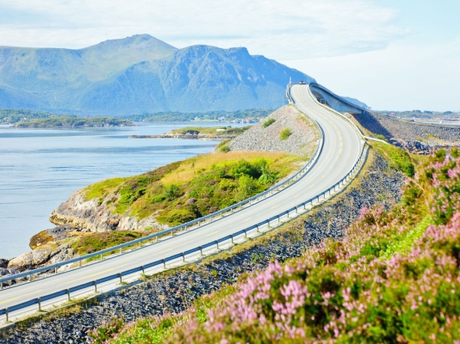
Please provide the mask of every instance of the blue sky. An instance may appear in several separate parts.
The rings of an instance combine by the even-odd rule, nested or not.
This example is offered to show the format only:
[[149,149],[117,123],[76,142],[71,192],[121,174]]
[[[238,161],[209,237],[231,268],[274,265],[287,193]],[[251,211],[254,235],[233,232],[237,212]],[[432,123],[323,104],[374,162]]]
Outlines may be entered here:
[[337,93],[360,99],[375,109],[460,111],[460,22],[457,17],[460,12],[460,1],[448,0],[388,0],[286,0],[282,1],[266,0],[195,0],[191,3],[180,0],[159,1],[155,0],[82,0],[78,1],[58,0],[0,0],[0,45],[40,47],[82,48],[108,39],[121,38],[136,34],[147,33],[179,48],[195,44],[207,44],[221,47],[246,46],[251,54],[264,55],[301,70]]

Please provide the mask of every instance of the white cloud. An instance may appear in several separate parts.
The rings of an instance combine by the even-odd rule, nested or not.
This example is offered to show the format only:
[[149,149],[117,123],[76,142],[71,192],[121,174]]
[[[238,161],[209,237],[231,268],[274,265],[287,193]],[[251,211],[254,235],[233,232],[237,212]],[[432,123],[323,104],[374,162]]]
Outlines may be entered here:
[[460,38],[454,42],[437,44],[428,46],[395,44],[382,51],[376,51],[345,56],[316,59],[292,60],[280,61],[287,65],[301,70],[314,77],[319,82],[338,94],[357,98],[375,109],[384,110],[409,110],[460,111],[460,89],[458,85],[460,78]]
[[379,5],[372,1],[358,0],[299,0],[271,1],[255,0],[250,2],[241,0],[197,0],[190,2],[175,0],[162,1],[154,0],[97,0],[66,1],[58,0],[20,0],[10,1],[0,0],[0,45],[49,46],[79,48],[112,38],[120,38],[139,33],[148,33],[177,47],[182,47],[194,44],[208,44],[222,47],[247,46],[252,54],[262,54],[275,59],[286,59],[336,56],[383,49],[391,42],[407,34],[406,30],[395,25],[394,20],[398,14],[397,10]]

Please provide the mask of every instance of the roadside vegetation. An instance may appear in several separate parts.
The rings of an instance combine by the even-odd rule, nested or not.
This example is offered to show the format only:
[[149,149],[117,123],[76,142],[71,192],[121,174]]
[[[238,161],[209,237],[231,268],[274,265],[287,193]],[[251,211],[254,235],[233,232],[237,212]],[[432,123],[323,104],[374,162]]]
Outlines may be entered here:
[[411,175],[402,191],[402,201],[387,211],[381,206],[362,209],[360,218],[350,226],[343,241],[326,240],[320,246],[307,250],[301,258],[293,259],[282,265],[274,262],[265,271],[256,273],[236,283],[197,300],[188,311],[176,315],[166,314],[162,316],[126,323],[117,318],[91,331],[90,335],[95,343],[136,343],[141,342],[166,343],[308,343],[312,342],[353,343],[371,342],[414,343],[428,342],[451,343],[460,339],[460,213],[460,153],[454,149],[449,154],[442,149],[429,158],[420,161],[414,172],[407,169],[406,159],[382,147],[390,160]]
[[276,121],[274,118],[271,118],[269,119],[262,124],[262,127],[265,128],[266,128],[272,124]]
[[280,153],[256,152],[229,152],[204,155],[167,165],[147,173],[135,177],[110,179],[89,186],[85,190],[87,200],[97,198],[99,204],[104,204],[114,213],[137,216],[140,220],[156,213],[156,219],[159,223],[174,226],[206,215],[234,204],[265,190],[297,169],[303,164],[302,158],[296,156]]
[[286,140],[292,135],[292,131],[288,128],[283,129],[280,133],[280,140]]

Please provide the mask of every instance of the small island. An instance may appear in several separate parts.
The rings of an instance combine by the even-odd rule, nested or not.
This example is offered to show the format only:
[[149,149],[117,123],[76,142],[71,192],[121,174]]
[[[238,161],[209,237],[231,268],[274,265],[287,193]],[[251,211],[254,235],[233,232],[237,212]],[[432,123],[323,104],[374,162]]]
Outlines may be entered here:
[[179,129],[176,129],[168,133],[157,135],[130,135],[129,138],[172,138],[193,139],[206,140],[219,141],[223,141],[235,138],[235,137],[249,129],[252,126],[239,127],[235,128],[230,126],[223,126],[219,127],[187,127]]
[[81,118],[83,117],[53,117],[51,118],[45,118],[37,119],[26,122],[15,123],[14,127],[21,128],[90,128],[95,127],[99,128],[106,127],[117,127],[134,126],[134,124],[129,120],[120,119],[109,117]]

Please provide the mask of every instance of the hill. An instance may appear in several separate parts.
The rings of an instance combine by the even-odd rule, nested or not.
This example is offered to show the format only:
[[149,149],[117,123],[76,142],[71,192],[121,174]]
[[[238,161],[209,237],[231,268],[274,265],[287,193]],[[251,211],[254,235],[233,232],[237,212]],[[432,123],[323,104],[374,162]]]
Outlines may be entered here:
[[200,45],[177,49],[168,44],[148,35],[136,35],[125,39],[111,40],[86,48],[77,50],[48,48],[44,49],[9,47],[0,47],[0,108],[21,108],[33,110],[68,112],[76,114],[87,114],[116,115],[166,111],[197,112],[221,110],[230,111],[252,108],[273,108],[282,105],[286,86],[290,79],[311,82],[312,78],[298,71],[261,56],[250,55],[246,48],[221,49],[216,47]]

